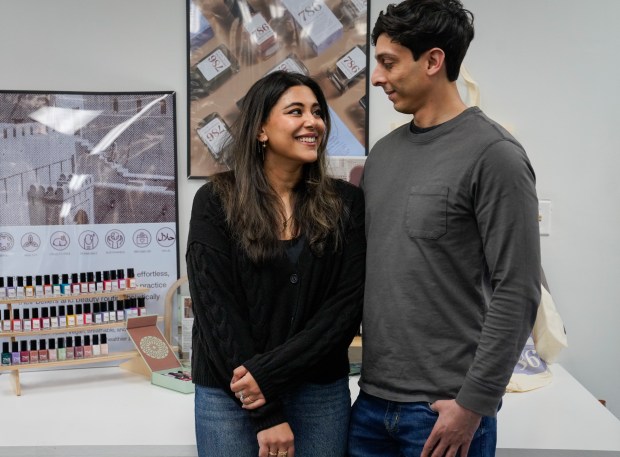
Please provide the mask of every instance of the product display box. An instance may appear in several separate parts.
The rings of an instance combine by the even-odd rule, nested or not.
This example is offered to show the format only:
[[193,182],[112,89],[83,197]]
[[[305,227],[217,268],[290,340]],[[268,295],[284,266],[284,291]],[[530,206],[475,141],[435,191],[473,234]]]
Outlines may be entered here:
[[151,383],[160,386],[184,393],[194,393],[194,386],[188,373],[183,368],[179,360],[157,326],[157,314],[147,316],[135,317],[127,319],[127,332],[138,350],[151,376]]

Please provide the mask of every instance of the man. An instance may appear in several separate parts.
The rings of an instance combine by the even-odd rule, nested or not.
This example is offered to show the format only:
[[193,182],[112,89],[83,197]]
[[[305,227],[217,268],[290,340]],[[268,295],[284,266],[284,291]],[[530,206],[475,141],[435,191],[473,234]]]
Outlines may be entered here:
[[472,14],[457,0],[407,0],[381,13],[371,35],[377,64],[371,78],[373,85],[382,88],[397,111],[413,115],[413,121],[395,130],[376,143],[368,158],[362,182],[366,200],[367,263],[363,329],[363,361],[359,395],[352,412],[348,450],[353,457],[386,457],[491,456],[496,452],[496,413],[506,386],[534,322],[540,295],[540,261],[535,176],[524,149],[510,134],[475,107],[467,108],[460,98],[456,84],[460,66],[474,34]]

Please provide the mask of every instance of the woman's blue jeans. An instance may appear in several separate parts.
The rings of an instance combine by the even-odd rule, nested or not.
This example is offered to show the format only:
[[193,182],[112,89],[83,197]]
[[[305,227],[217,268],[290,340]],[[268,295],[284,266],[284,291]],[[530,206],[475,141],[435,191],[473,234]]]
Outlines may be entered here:
[[[295,457],[344,457],[346,453],[351,401],[347,377],[333,383],[324,385],[314,384],[305,384],[282,397],[285,413],[294,435]],[[258,446],[256,434],[247,414],[236,402],[221,389],[196,385],[195,400],[195,422],[198,453],[199,457],[258,457]]]
[[[429,404],[425,402],[417,402],[407,403],[387,401],[370,395],[361,391],[353,407],[350,424],[349,443],[349,457],[418,457],[439,415],[431,409]],[[496,417],[483,417],[480,426],[474,435],[467,457],[495,457],[497,426]]]

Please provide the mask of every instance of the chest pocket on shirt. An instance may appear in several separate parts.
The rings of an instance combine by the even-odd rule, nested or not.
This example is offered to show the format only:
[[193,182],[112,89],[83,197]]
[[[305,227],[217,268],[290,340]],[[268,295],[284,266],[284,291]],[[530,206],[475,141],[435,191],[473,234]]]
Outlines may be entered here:
[[429,186],[411,186],[407,202],[405,218],[405,227],[408,235],[413,238],[433,239],[437,239],[446,234],[447,230],[447,206],[448,188],[444,186],[431,185]]

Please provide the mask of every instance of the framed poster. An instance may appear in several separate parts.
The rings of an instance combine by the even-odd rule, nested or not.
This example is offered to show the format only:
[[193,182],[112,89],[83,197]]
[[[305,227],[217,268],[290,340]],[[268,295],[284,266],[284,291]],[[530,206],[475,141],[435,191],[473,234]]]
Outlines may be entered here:
[[367,153],[367,70],[368,66],[367,0],[187,0],[188,88],[188,178],[203,178],[230,168],[221,152],[230,135],[229,128],[239,115],[239,102],[252,84],[263,75],[276,70],[295,71],[311,76],[319,83],[327,98],[333,125],[327,149],[334,174],[341,174],[338,170],[349,157],[362,163]]
[[[147,287],[146,306],[149,313],[163,314],[163,298],[167,289],[178,278],[179,266],[177,239],[178,226],[177,209],[175,98],[174,92],[103,93],[0,91],[0,271],[0,276],[6,278],[46,275],[98,275],[131,269],[138,287]],[[110,336],[108,340],[114,350],[117,338]],[[119,332],[119,339],[126,339],[124,332]]]

